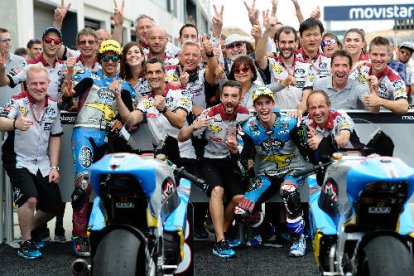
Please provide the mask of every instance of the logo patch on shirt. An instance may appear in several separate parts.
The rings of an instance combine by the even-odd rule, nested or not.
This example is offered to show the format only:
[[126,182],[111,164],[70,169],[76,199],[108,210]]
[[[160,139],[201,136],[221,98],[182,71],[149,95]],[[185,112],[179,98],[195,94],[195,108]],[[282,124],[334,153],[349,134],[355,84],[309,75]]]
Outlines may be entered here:
[[44,130],[51,130],[52,128],[53,123],[44,123]]
[[212,132],[216,135],[223,130],[222,129],[222,128],[216,125],[210,125],[209,128]]
[[284,146],[284,142],[278,139],[276,139],[272,137],[271,137],[267,139],[262,143],[261,148],[266,152],[270,152],[279,151]]

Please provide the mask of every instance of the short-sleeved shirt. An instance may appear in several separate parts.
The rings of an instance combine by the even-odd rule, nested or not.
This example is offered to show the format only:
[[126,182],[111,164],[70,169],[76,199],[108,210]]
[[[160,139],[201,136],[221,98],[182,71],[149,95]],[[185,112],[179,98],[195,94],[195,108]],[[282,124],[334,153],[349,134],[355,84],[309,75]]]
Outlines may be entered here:
[[296,81],[296,86],[291,86],[285,87],[279,91],[275,93],[275,102],[277,107],[284,109],[295,109],[300,102],[302,98],[302,93],[303,89],[308,87],[311,88],[315,79],[311,69],[311,64],[300,60],[295,57],[294,64],[293,62],[292,68],[287,67],[283,62],[283,61],[279,56],[276,60],[272,58],[268,58],[269,64],[268,68],[269,68],[271,75],[271,84],[279,83],[290,75],[294,77]]
[[313,90],[321,90],[325,92],[328,96],[331,102],[332,107],[336,109],[363,109],[366,107],[363,103],[364,97],[369,95],[370,91],[368,85],[365,83],[361,83],[355,80],[348,79],[347,83],[345,87],[339,91],[333,88],[332,81],[332,77],[327,77],[320,79],[316,80],[313,87]]
[[[190,80],[184,89],[190,92],[192,96],[192,100],[193,104],[200,106],[205,109],[207,105],[206,103],[205,86],[205,68],[200,68],[202,69],[197,69],[194,73],[190,74]],[[179,70],[178,68],[179,64],[166,68],[167,72],[167,82],[179,82]]]
[[41,65],[47,69],[50,82],[48,89],[48,96],[52,98],[53,100],[58,101],[61,95],[61,86],[65,77],[67,72],[67,68],[65,63],[61,60],[55,59],[52,67],[48,64],[42,54],[36,59],[29,60],[27,66],[19,73],[15,75],[8,75],[10,82],[10,87],[13,87],[27,80],[27,70],[30,66],[37,65]]
[[[170,136],[176,139],[180,129],[173,127],[166,117],[155,108],[154,103],[155,96],[151,94],[147,97],[142,98],[138,104],[137,109],[144,113],[153,139],[153,144],[158,147],[162,145],[166,137]],[[167,83],[163,96],[165,97],[165,106],[172,111],[180,109],[186,110],[187,114],[191,113],[192,107],[191,94],[187,91],[182,89],[181,87],[177,87]],[[195,158],[195,152],[190,139],[186,141],[178,143],[180,151],[180,156],[183,158]],[[183,126],[188,126],[187,120]]]
[[353,139],[352,135],[356,135],[354,124],[351,118],[347,114],[346,112],[342,111],[336,111],[335,109],[331,109],[325,128],[320,128],[313,119],[311,115],[309,114],[303,119],[306,125],[311,127],[315,129],[318,137],[322,138],[327,137],[332,134],[335,138],[339,135],[341,131],[350,131],[351,137],[346,146],[342,148],[353,148],[352,143]]
[[39,117],[35,115],[36,106],[33,98],[26,91],[12,97],[6,104],[3,110],[0,114],[1,117],[6,117],[10,119],[17,119],[23,114],[27,112],[27,118],[33,120],[33,125],[30,126],[28,130],[24,131],[16,129],[7,133],[6,141],[3,146],[3,162],[16,162],[16,168],[27,168],[32,174],[36,175],[39,169],[44,177],[48,175],[50,171],[50,162],[48,154],[49,138],[55,136],[61,136],[63,132],[60,120],[60,113],[56,102],[49,98],[47,98],[44,106]]
[[[379,83],[379,87],[378,92],[379,97],[390,100],[407,99],[405,88],[405,84],[400,77],[397,72],[396,72],[387,66],[382,72],[376,75],[378,79]],[[355,78],[359,81],[363,83],[367,83],[369,75],[372,75],[372,69],[371,64],[367,64],[360,67],[358,71],[358,74],[353,76]]]
[[219,104],[204,111],[200,116],[205,117],[207,116],[211,118],[208,126],[195,131],[193,135],[201,137],[201,136],[208,141],[204,149],[204,157],[212,159],[223,159],[230,156],[230,153],[226,147],[225,143],[228,137],[228,131],[233,132],[236,128],[237,124],[246,120],[249,118],[249,110],[244,107],[239,105],[236,110],[236,114],[232,116],[228,116],[224,111],[222,104]]
[[[5,71],[6,75],[14,76],[15,75],[19,73],[26,66],[26,62],[24,58],[20,56],[11,53],[10,52],[8,61],[6,65]],[[5,87],[0,87],[0,107],[3,107],[6,102],[13,96],[20,93],[21,92],[21,88],[16,86],[12,87],[8,86],[3,86]]]
[[330,64],[331,60],[330,56],[320,52],[313,58],[309,57],[304,51],[303,48],[301,48],[295,52],[297,58],[306,62],[310,62],[312,64],[311,69],[312,74],[317,78],[322,78],[330,75]]

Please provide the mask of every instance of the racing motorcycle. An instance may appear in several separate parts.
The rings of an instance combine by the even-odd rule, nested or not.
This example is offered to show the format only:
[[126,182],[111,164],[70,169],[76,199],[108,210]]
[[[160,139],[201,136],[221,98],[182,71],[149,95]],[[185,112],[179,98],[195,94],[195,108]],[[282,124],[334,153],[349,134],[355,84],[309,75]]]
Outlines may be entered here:
[[204,181],[188,173],[182,168],[178,168],[166,159],[132,153],[113,153],[106,155],[91,166],[89,173],[91,186],[96,195],[94,200],[89,222],[88,233],[91,251],[91,266],[85,260],[77,259],[72,265],[72,270],[75,275],[165,275],[185,271],[191,261],[191,251],[185,240],[189,234],[189,227],[186,219],[192,181],[198,185],[205,185]]
[[[322,275],[414,275],[413,262],[414,227],[414,215],[407,203],[414,192],[414,169],[398,158],[378,156],[363,157],[353,153],[336,154],[336,160],[329,165],[325,164],[314,167],[308,171],[320,171],[324,167],[324,175],[322,185],[318,185],[315,175],[307,177],[310,191],[309,203],[310,227],[315,257]],[[299,173],[304,175],[306,171]]]

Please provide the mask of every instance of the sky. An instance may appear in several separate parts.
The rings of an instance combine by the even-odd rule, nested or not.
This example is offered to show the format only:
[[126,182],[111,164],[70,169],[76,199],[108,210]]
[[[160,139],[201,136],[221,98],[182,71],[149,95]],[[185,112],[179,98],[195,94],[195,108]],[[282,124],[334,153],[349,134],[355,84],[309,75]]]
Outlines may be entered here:
[[[251,26],[248,20],[247,11],[243,2],[243,0],[211,0],[211,4],[216,4],[218,11],[224,2],[224,28],[229,27],[239,27],[248,33],[250,33]],[[332,31],[351,28],[364,26],[365,31],[372,31],[388,29],[392,28],[393,21],[381,21],[381,25],[376,21],[366,21],[344,22],[335,22],[330,27]],[[295,14],[295,10],[291,0],[278,0],[278,9],[277,16],[279,21],[286,25],[290,25],[298,30],[299,24]],[[312,11],[319,5],[320,5],[322,12],[322,20],[323,18],[323,6],[343,6],[345,1],[341,0],[298,0],[303,14],[305,18],[308,18]],[[346,5],[370,5],[393,4],[412,4],[414,0],[347,0]],[[271,0],[256,0],[256,7],[261,11],[268,9],[271,9]],[[245,0],[250,5],[252,4],[253,0]],[[213,16],[214,14],[214,9],[210,9]]]

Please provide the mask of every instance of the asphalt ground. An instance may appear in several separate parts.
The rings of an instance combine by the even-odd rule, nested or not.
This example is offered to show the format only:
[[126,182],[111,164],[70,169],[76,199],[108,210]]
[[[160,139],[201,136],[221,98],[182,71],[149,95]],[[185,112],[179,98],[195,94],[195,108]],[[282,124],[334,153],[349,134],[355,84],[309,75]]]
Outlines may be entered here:
[[[237,257],[226,260],[213,255],[211,252],[212,248],[212,240],[203,241],[199,240],[194,242],[194,262],[195,275],[221,275],[225,276],[238,275],[318,275],[317,267],[314,259],[313,252],[308,250],[307,254],[301,258],[293,258],[288,256],[289,244],[284,244],[282,248],[270,247],[266,247],[254,248],[248,247],[236,249]],[[63,243],[58,243],[50,242],[42,251],[43,257],[36,260],[26,260],[16,255],[17,250],[5,244],[0,244],[0,275],[6,276],[13,275],[23,276],[28,275],[71,275],[71,263],[77,258],[72,254],[69,242]]]

